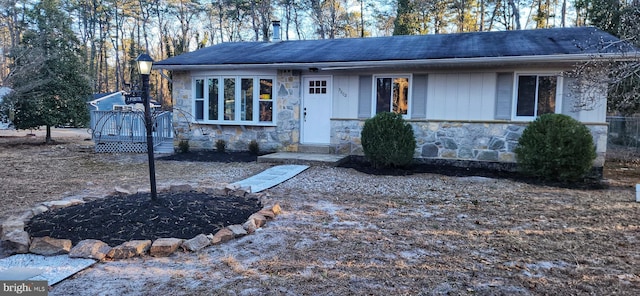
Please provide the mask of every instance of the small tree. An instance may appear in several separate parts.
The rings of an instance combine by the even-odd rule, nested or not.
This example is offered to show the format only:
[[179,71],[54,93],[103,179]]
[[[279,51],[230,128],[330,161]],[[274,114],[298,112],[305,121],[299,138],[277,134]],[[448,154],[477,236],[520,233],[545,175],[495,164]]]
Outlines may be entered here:
[[84,74],[86,73],[78,40],[71,29],[71,19],[61,10],[60,0],[43,0],[32,8],[27,15],[30,27],[24,34],[19,46],[12,49],[10,55],[13,60],[9,80],[12,84],[13,92],[5,98],[2,109],[3,113],[13,112],[13,124],[18,129],[29,129],[46,126],[46,142],[51,143],[51,126],[71,124],[78,126],[85,126],[89,119],[89,115],[86,103],[91,94],[90,82]]
[[361,140],[365,156],[375,168],[386,167],[403,167],[409,165],[412,161],[416,146],[416,142],[412,128],[402,117],[402,115],[390,112],[383,112],[366,121],[361,134]]
[[576,181],[585,176],[592,168],[596,154],[592,136],[588,128],[583,124],[567,115],[557,114],[544,114],[539,117],[526,128],[519,140],[518,146],[515,150],[519,169],[530,175],[548,180],[569,181]]

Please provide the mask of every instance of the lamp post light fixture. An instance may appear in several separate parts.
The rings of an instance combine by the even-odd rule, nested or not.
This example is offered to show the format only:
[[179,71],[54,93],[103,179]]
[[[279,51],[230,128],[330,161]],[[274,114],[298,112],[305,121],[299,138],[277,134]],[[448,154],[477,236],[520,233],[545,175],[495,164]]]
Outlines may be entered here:
[[144,116],[146,131],[146,136],[149,172],[151,191],[151,198],[153,201],[157,200],[157,194],[155,173],[155,169],[153,145],[153,134],[150,99],[149,96],[149,77],[153,63],[153,59],[148,54],[144,53],[135,58],[137,63],[142,82],[142,99],[144,106]]

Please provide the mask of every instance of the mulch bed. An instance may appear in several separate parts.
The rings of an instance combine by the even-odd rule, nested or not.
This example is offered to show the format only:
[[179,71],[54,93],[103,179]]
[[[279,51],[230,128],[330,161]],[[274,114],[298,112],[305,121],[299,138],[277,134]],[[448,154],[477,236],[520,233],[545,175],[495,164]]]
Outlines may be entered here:
[[[70,239],[74,245],[84,239],[98,239],[112,246],[135,239],[155,239],[165,237],[189,239],[201,234],[214,233],[225,226],[244,223],[249,216],[261,209],[258,200],[230,196],[216,197],[196,192],[182,192],[178,193],[160,192],[156,202],[152,202],[148,193],[125,196],[113,196],[79,205],[57,210],[49,211],[36,216],[26,225],[25,230],[33,237],[49,236],[55,238]],[[218,152],[212,151],[192,151],[157,158],[161,160],[216,162],[256,162],[257,155],[244,151]]]
[[40,237],[47,236],[64,239],[70,239],[74,245],[84,239],[98,239],[113,247],[130,240],[139,239],[176,238],[189,239],[201,234],[214,233],[225,226],[244,223],[249,216],[261,209],[260,203],[257,199],[232,196],[217,197],[197,192],[192,191],[178,193],[164,192],[158,193],[157,201],[151,201],[149,193],[123,196],[113,196],[79,205],[46,212],[36,216],[29,222],[25,229],[32,237]]
[[215,162],[229,163],[234,162],[256,162],[258,155],[245,151],[218,152],[216,151],[190,151],[185,153],[178,153],[158,158],[160,160],[187,161]]

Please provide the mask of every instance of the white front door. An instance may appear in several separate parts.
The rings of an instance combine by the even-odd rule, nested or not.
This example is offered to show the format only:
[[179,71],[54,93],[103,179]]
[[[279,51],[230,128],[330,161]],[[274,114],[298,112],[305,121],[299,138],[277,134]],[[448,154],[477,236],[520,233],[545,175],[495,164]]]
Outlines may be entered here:
[[309,76],[303,78],[303,87],[302,120],[302,144],[330,144],[330,118],[332,113],[331,76]]

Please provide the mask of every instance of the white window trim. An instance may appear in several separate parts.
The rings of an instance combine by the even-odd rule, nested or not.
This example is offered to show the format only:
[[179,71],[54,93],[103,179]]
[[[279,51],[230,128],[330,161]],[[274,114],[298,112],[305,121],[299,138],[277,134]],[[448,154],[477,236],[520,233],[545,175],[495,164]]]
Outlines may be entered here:
[[556,86],[555,108],[554,113],[559,115],[562,111],[563,81],[563,76],[557,72],[515,72],[514,75],[512,99],[512,111],[511,116],[512,120],[517,121],[533,121],[539,116],[517,116],[517,110],[518,82],[520,76],[553,76],[557,77]]
[[[371,105],[371,111],[372,117],[376,115],[377,106],[377,78],[403,78],[408,77],[409,83],[408,96],[407,101],[408,99],[407,113],[406,115],[402,115],[404,119],[410,119],[410,115],[412,114],[413,100],[413,73],[399,74],[396,73],[392,74],[378,74],[372,75],[372,87],[371,94],[372,92]],[[394,106],[390,103],[391,108]],[[392,112],[390,108],[389,112]]]
[[[251,126],[277,126],[277,114],[276,110],[277,102],[276,90],[277,82],[277,77],[274,75],[245,75],[220,75],[192,76],[192,106],[191,110],[193,117],[192,122],[200,124],[232,125]],[[259,121],[260,83],[260,79],[271,79],[273,83],[272,90],[272,121],[268,122],[263,122]],[[209,101],[209,87],[208,83],[209,79],[218,79],[218,118],[223,118],[222,120],[196,119],[196,100],[204,100],[203,105],[203,117],[208,119]],[[253,79],[253,121],[245,121],[239,120],[241,117],[241,83],[242,79]],[[224,120],[224,83],[224,79],[234,79],[236,83],[234,91],[235,98],[234,107],[234,120]],[[204,80],[203,98],[196,98],[196,80]]]
[[[208,110],[208,103],[206,99],[208,92],[206,88],[206,84],[207,80],[203,77],[192,77],[192,88],[191,111],[193,122],[202,122],[203,120],[197,119],[197,106],[196,101],[203,101],[203,119],[205,118],[204,110]],[[197,80],[203,80],[203,89],[202,98],[196,98],[197,92]]]

